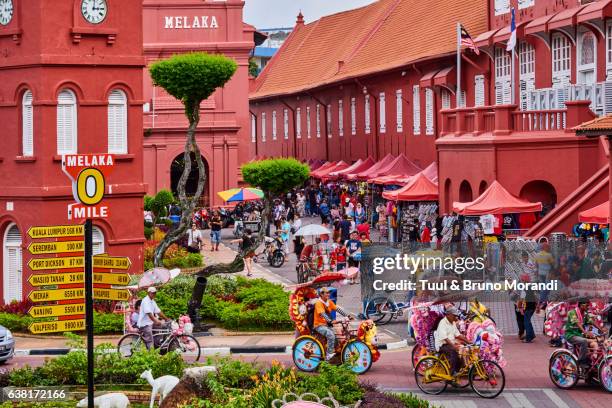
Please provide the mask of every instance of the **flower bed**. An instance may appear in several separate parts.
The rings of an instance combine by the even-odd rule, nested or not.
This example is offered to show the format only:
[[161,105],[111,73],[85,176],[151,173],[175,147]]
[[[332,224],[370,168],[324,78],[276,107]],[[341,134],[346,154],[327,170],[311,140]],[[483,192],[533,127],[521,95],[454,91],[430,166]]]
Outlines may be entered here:
[[[201,267],[203,264],[203,258],[201,254],[197,253],[189,253],[183,248],[176,244],[172,244],[165,253],[163,261],[164,267],[168,269],[179,268],[183,269],[188,268]],[[157,240],[149,240],[145,242],[144,249],[144,269],[148,270],[153,268],[154,253],[159,241]]]

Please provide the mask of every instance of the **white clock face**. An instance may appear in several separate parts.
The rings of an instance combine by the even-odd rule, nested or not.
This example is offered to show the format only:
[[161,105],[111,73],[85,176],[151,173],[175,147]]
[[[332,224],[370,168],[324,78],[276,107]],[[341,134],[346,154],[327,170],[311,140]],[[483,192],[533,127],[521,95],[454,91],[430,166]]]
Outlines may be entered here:
[[95,24],[101,23],[106,17],[108,10],[107,4],[106,0],[82,0],[81,5],[81,9],[83,17],[90,23]]
[[11,0],[0,0],[0,25],[7,25],[11,20],[13,16],[13,1]]

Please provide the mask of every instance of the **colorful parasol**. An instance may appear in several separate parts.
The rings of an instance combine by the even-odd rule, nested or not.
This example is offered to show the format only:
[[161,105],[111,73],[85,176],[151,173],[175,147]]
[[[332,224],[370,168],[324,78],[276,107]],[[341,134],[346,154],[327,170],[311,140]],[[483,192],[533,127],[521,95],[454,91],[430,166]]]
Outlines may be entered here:
[[255,188],[247,187],[249,188],[236,188],[224,191],[219,192],[217,193],[224,201],[229,202],[252,201],[261,199],[264,197],[264,193],[260,190]]
[[359,272],[359,268],[352,267],[336,272],[330,271],[324,272],[316,277],[310,281],[292,286],[288,287],[290,289],[296,290],[296,289],[309,286],[316,287],[327,286],[332,283],[349,279],[355,278]]

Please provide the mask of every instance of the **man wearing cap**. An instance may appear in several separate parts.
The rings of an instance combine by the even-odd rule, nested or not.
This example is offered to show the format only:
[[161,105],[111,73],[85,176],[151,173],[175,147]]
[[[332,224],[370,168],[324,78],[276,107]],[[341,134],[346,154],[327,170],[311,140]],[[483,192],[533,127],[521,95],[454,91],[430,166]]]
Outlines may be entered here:
[[[164,325],[164,321],[166,321],[169,320],[163,313],[157,305],[155,301],[156,293],[157,291],[155,287],[148,287],[147,296],[144,297],[141,303],[138,321],[138,328],[148,351],[154,343],[153,333],[152,332],[153,326],[160,327]],[[159,320],[158,315],[163,321]]]
[[340,308],[336,306],[334,302],[329,297],[330,294],[329,289],[324,287],[319,290],[319,298],[315,301],[314,310],[314,317],[313,326],[314,330],[325,337],[327,341],[326,354],[326,361],[329,361],[335,355],[335,334],[332,325],[338,322],[337,320],[332,320],[330,316],[331,312],[335,311],[340,314],[350,319],[354,318]]
[[454,375],[458,371],[460,362],[458,351],[461,344],[465,344],[469,341],[462,335],[461,335],[456,325],[459,313],[457,309],[453,307],[451,307],[445,310],[445,316],[440,322],[434,334],[436,350],[446,355],[450,364],[451,374]]

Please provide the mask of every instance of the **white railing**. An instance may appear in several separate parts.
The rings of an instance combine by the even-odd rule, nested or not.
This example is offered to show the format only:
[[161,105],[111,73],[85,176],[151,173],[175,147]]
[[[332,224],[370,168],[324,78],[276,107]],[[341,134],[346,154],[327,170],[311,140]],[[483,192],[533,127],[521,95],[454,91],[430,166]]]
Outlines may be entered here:
[[568,86],[545,88],[528,91],[527,99],[529,102],[526,110],[530,111],[537,110],[546,110],[565,109],[565,101],[586,100],[591,101],[591,110],[598,115],[612,113],[611,107],[606,105],[606,101],[612,99],[612,81],[590,84],[573,84]]

